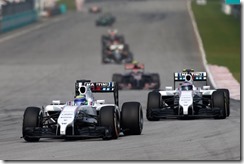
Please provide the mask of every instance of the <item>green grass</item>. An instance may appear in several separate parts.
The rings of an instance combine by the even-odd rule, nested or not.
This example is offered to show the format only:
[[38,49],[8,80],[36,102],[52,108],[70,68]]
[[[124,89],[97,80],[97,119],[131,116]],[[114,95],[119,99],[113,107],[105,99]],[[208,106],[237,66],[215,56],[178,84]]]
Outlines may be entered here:
[[59,0],[58,3],[61,4],[66,4],[68,10],[75,10],[76,9],[75,4],[75,0]]
[[235,78],[240,82],[241,60],[241,23],[240,18],[235,17],[231,15],[225,15],[221,10],[221,0],[209,0],[205,6],[197,5],[193,0],[192,8],[203,43],[203,45],[205,50],[208,63],[222,66],[226,66],[232,73]]

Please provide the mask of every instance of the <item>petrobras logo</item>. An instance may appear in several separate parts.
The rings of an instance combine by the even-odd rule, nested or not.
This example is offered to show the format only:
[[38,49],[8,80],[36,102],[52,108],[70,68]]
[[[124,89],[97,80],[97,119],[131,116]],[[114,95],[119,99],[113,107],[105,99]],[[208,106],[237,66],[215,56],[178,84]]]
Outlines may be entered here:
[[237,5],[241,3],[241,0],[225,0],[226,4],[235,5]]

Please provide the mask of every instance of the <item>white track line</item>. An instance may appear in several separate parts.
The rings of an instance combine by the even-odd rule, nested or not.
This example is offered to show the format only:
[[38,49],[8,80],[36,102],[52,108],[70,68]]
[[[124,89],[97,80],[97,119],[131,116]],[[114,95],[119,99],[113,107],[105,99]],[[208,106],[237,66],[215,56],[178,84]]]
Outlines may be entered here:
[[192,11],[191,4],[191,0],[188,0],[187,2],[187,6],[188,10],[191,20],[193,27],[198,43],[200,51],[202,58],[203,64],[210,80],[214,88],[217,88],[216,84],[213,78],[213,76],[210,71],[207,65],[206,56],[205,49],[204,51],[202,40],[199,33],[195,19]]

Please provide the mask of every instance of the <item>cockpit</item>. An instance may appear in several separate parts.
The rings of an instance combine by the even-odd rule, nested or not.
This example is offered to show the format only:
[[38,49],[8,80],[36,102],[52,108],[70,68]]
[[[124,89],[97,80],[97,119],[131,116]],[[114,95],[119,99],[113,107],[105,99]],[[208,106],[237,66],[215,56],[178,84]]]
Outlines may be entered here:
[[183,84],[180,86],[180,90],[183,91],[188,91],[193,90],[193,86],[194,85],[190,84],[186,83],[188,84]]

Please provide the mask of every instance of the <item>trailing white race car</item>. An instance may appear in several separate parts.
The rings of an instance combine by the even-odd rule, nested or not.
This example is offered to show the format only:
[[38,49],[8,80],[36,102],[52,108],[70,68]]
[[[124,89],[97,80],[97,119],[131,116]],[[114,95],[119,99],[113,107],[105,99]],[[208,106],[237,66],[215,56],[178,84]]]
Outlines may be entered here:
[[[184,117],[212,117],[218,119],[224,119],[229,116],[230,112],[229,95],[229,89],[210,89],[210,86],[207,85],[207,74],[206,72],[196,72],[192,69],[184,69],[183,72],[178,72],[174,73],[174,90],[172,86],[168,87],[163,91],[152,91],[148,94],[148,98],[146,116],[149,121],[157,121],[161,118]],[[201,88],[194,85],[195,82],[202,82],[200,81],[206,82],[206,84]],[[175,82],[182,82],[179,87],[175,88]]]
[[[122,106],[122,110],[120,111],[118,99],[118,91],[117,84],[113,82],[91,82],[88,80],[77,80],[75,84],[75,93],[76,93],[74,101],[69,101],[63,104],[58,101],[53,100],[52,104],[41,108],[37,107],[29,107],[25,110],[23,118],[23,127],[22,131],[23,137],[27,142],[34,142],[39,141],[40,138],[72,138],[77,137],[81,138],[100,137],[104,139],[118,139],[120,132],[123,132],[125,136],[131,134],[140,135],[143,128],[143,114],[141,104],[138,102],[125,102]],[[95,100],[93,94],[95,92],[108,93],[113,91],[115,104],[105,104],[105,100]]]

